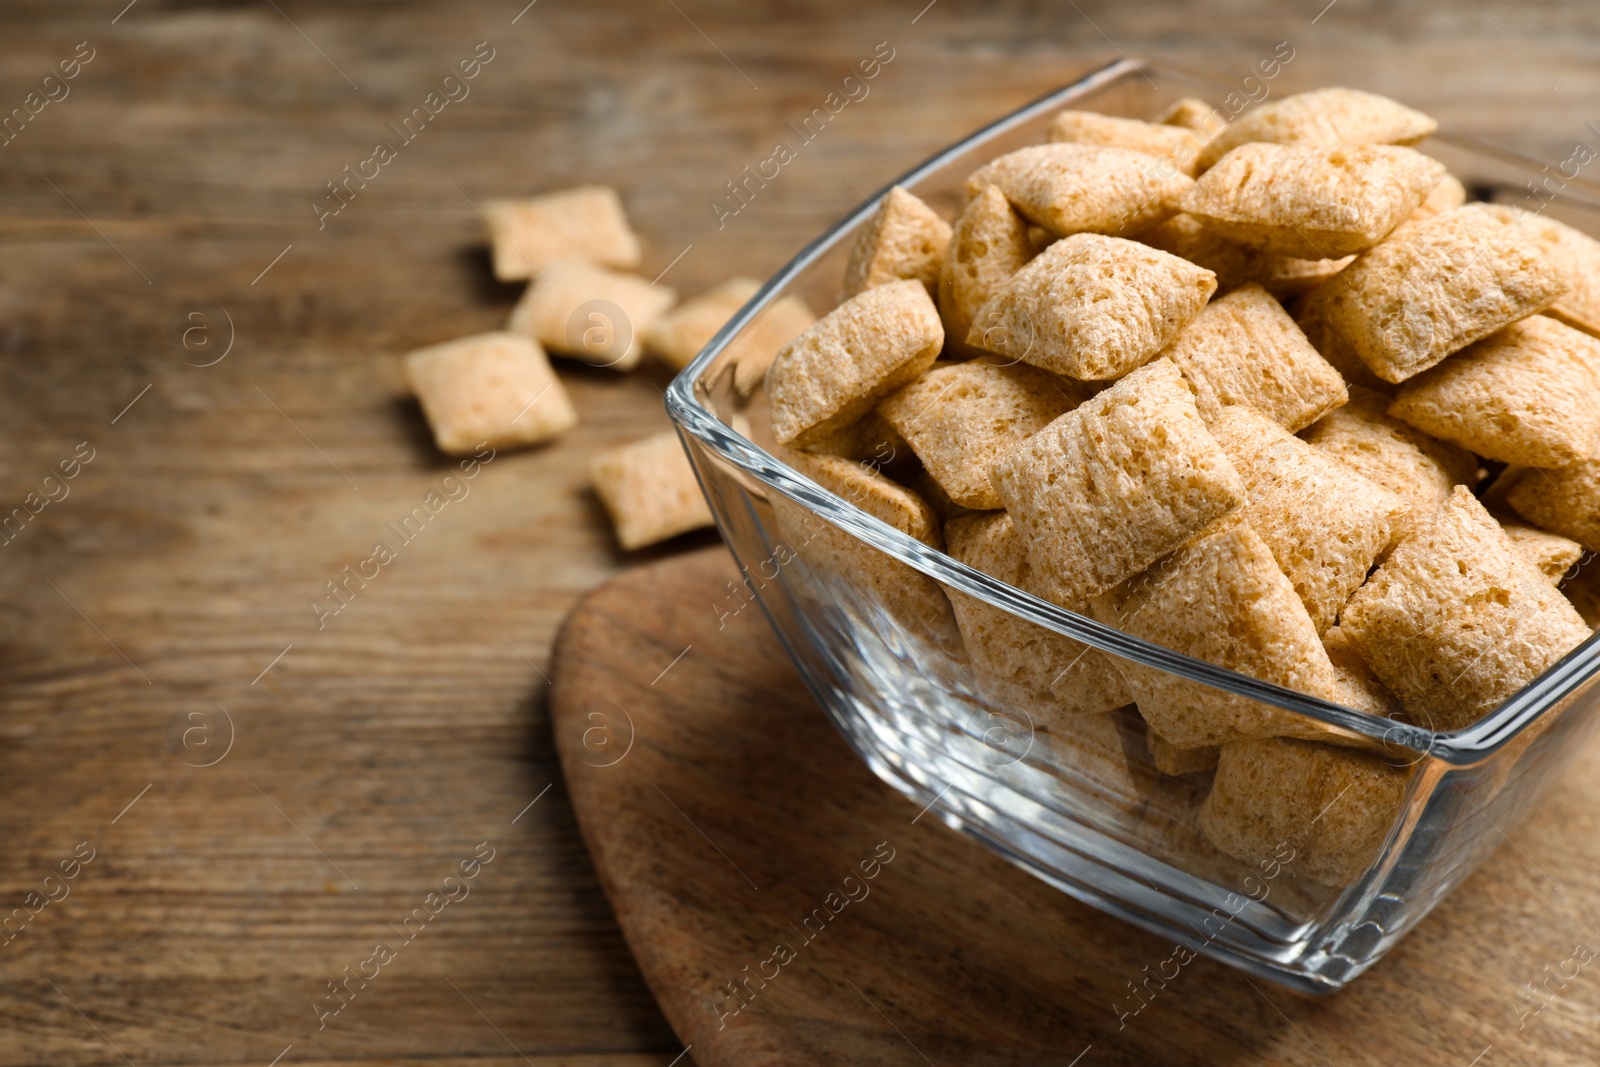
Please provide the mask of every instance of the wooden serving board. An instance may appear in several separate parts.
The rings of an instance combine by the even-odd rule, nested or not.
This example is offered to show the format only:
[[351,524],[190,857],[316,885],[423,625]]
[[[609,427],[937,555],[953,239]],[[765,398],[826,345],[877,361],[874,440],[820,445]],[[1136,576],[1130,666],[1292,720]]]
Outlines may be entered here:
[[556,647],[553,706],[556,742],[584,838],[630,947],[670,1022],[702,1067],[819,1064],[1244,1064],[1594,1064],[1600,1050],[1600,904],[1600,788],[1589,758],[1479,872],[1378,965],[1340,994],[1317,998],[1298,995],[1201,958],[1190,963],[1139,1011],[1128,985],[1159,969],[1171,974],[1173,944],[1078,903],[985,850],[878,781],[845,744],[805,689],[756,605],[726,616],[736,567],[719,546],[626,573],[587,597],[567,620]]

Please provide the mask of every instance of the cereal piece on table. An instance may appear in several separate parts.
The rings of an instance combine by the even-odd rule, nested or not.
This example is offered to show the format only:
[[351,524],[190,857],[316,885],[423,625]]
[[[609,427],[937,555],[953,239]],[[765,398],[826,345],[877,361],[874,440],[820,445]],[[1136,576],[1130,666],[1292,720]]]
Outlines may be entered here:
[[407,379],[421,406],[440,450],[451,455],[468,455],[483,444],[502,449],[534,444],[556,437],[577,424],[578,416],[565,390],[536,341],[520,335],[500,332],[471,336],[407,353],[404,362]]
[[1193,97],[1184,97],[1177,101],[1157,118],[1158,123],[1181,127],[1195,132],[1205,139],[1213,137],[1226,128],[1227,123],[1216,109],[1204,101]]
[[805,447],[858,420],[884,396],[923,374],[935,362],[944,340],[943,330],[934,302],[921,282],[903,280],[875,287],[849,299],[780,350],[766,377],[776,442]]
[[1115,379],[1149,361],[1198,315],[1216,288],[1216,278],[1210,271],[1139,242],[1085,233],[1063,238],[1022,268],[980,311],[967,340],[997,353],[1080,380]]
[[1175,213],[1178,201],[1193,183],[1189,177],[1168,164],[1139,152],[1107,146],[1054,143],[1027,147],[999,157],[969,176],[965,184],[969,195],[976,196],[991,184],[999,187],[1013,205],[1028,220],[1062,238],[1080,232],[1128,234]]
[[506,330],[532,337],[552,353],[572,357],[597,366],[629,371],[637,365],[644,351],[643,339],[657,319],[671,307],[677,298],[673,289],[651,284],[638,276],[623,274],[577,260],[543,264],[539,278],[532,282],[512,312]]
[[1107,146],[1130,150],[1161,159],[1186,175],[1193,175],[1203,141],[1194,131],[1179,125],[1152,123],[1078,110],[1066,110],[1057,114],[1050,124],[1048,138],[1049,142]]
[[1247,143],[1262,142],[1330,147],[1340,145],[1415,145],[1438,129],[1435,119],[1382,96],[1345,88],[1328,88],[1297,94],[1264,104],[1234,120],[1203,147],[1199,165],[1207,169],[1232,150]]
[[647,347],[673,369],[680,371],[687,367],[724,324],[753,297],[761,284],[750,278],[736,277],[666,313],[654,322],[646,334]]
[[[981,693],[1002,708],[1029,708],[1042,717],[1038,725],[1048,728],[1058,716],[1104,713],[1129,703],[1131,698],[1119,672],[1106,654],[953,589],[947,590]],[[1038,595],[1025,550],[1010,517],[1003,512],[969,515],[950,521],[944,529],[951,557],[1017,588]]]
[[605,186],[582,186],[525,199],[499,199],[484,201],[483,211],[492,245],[493,271],[499,281],[532,279],[548,262],[581,261],[617,268],[637,268],[641,261],[641,245],[628,221],[616,190]]
[[781,349],[817,322],[816,318],[800,297],[789,295],[780,298],[767,306],[731,341],[725,350],[734,366],[735,387],[741,396],[748,399],[763,382],[772,363]]
[[[1299,597],[1264,542],[1246,523],[1236,522],[1193,541],[1160,563],[1092,602],[1096,618],[1129,634],[1221,667],[1330,701],[1339,700],[1336,672]],[[1328,728],[1288,711],[1181,678],[1169,672],[1128,661],[1118,661],[1142,716],[1164,738],[1176,746],[1191,748],[1252,736],[1326,736]]]
[[1428,194],[1411,217],[1411,221],[1421,221],[1463,206],[1467,200],[1467,192],[1461,181],[1447,172]]
[[1399,701],[1385,688],[1351,644],[1340,627],[1334,626],[1323,633],[1324,648],[1335,670],[1338,695],[1335,702],[1350,708],[1383,718],[1394,717],[1401,709]]
[[1356,473],[1352,468],[1296,437],[1252,408],[1237,406],[1225,408],[1210,429],[1243,479],[1248,502],[1239,514],[1265,542],[1300,597],[1319,634],[1334,624],[1347,600],[1361,586],[1375,560],[1392,542],[1396,523],[1409,510],[1403,499]]
[[1367,754],[1316,743],[1284,739],[1240,741],[1223,746],[1211,793],[1201,807],[1200,826],[1219,851],[1251,865],[1271,865],[1331,886],[1342,886],[1355,880],[1371,866],[1403,813],[1409,772]]
[[991,470],[992,483],[1025,540],[1033,569],[1054,602],[1079,603],[1137,574],[1246,502],[1242,480],[1198,415],[1192,395],[1175,364],[1162,358],[1136,371],[1061,417],[996,461]]
[[945,252],[951,239],[951,226],[914,195],[895,185],[886,195],[872,219],[858,235],[845,270],[844,295],[848,298],[873,287],[904,279],[921,281],[931,294],[938,291]]
[[998,187],[989,186],[971,200],[954,225],[939,284],[939,307],[948,341],[964,346],[976,314],[1037,252],[1027,234],[1028,226],[1014,210]]
[[1317,352],[1279,303],[1259,285],[1247,284],[1208,304],[1162,353],[1176,363],[1196,393],[1197,410],[1208,423],[1214,421],[1226,405],[1247,404],[1294,433],[1347,401],[1344,378]]
[[1408,720],[1434,730],[1454,730],[1470,725],[1492,711],[1590,635],[1590,629],[1537,568],[1519,555],[1496,521],[1464,486],[1455,488],[1449,501],[1396,549],[1343,610],[1341,629],[1382,683],[1401,700]]
[[1519,515],[1537,527],[1575,540],[1591,551],[1600,552],[1600,458],[1554,470],[1531,469],[1524,471],[1509,483],[1505,500]]
[[1445,166],[1411,149],[1382,145],[1319,147],[1261,143],[1243,145],[1230,152],[1202,176],[1183,198],[1182,210],[1229,239],[1272,254],[1309,259],[1335,259],[1373,247],[1412,214],[1445,173]]
[[1428,433],[1496,461],[1538,467],[1562,467],[1592,457],[1600,447],[1600,340],[1547,316],[1535,314],[1475,343],[1435,367],[1406,381],[1389,407],[1389,414]]
[[1559,584],[1584,555],[1584,547],[1575,541],[1497,515],[1502,528],[1518,553],[1541,571],[1552,584]]
[[1580,231],[1556,220],[1509,205],[1495,204],[1477,204],[1474,208],[1508,221],[1539,247],[1546,257],[1563,275],[1570,286],[1569,290],[1545,312],[1589,333],[1600,335],[1600,242]]
[[1163,774],[1172,776],[1208,772],[1217,766],[1221,746],[1209,745],[1192,748],[1180,748],[1167,741],[1152,729],[1147,729],[1145,737],[1147,749],[1157,770]]
[[1564,276],[1515,224],[1471,205],[1404,227],[1341,271],[1330,283],[1310,294],[1324,323],[1380,378],[1396,385],[1433,366],[1460,349],[1550,305],[1568,289]]
[[620,547],[629,551],[663,541],[683,533],[713,525],[713,520],[690,461],[676,432],[668,430],[599,453],[590,461],[590,482],[612,520]]
[[1399,533],[1408,533],[1448,500],[1455,485],[1473,486],[1477,478],[1477,458],[1455,446],[1436,439],[1388,415],[1389,398],[1360,386],[1349,386],[1349,402],[1302,431],[1301,437],[1323,452],[1341,460],[1363,476],[1407,501],[1411,510],[1399,521]]
[[1214,273],[1217,278],[1217,293],[1226,292],[1254,278],[1257,273],[1259,254],[1206,228],[1193,216],[1181,213],[1138,232],[1133,239],[1189,261]]
[[1025,364],[1004,365],[980,359],[938,367],[881,401],[876,411],[898,432],[953,501],[973,510],[993,510],[1003,506],[989,479],[989,468],[1000,456],[1082,402],[1087,395],[1082,386]]
[[1600,563],[1592,560],[1580,567],[1574,575],[1561,583],[1560,590],[1574,606],[1587,625],[1600,630]]

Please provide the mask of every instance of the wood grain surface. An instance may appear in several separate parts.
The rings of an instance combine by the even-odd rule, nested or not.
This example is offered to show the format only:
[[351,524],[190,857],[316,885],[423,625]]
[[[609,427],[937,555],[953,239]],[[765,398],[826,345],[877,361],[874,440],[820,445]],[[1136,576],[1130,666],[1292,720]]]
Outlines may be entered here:
[[[0,514],[10,514],[86,441],[95,458],[0,551],[0,918],[22,907],[29,916],[0,947],[0,1062],[7,1064],[438,1062],[670,1063],[683,1050],[641,981],[585,855],[548,733],[548,649],[558,623],[580,594],[629,564],[712,540],[708,535],[634,558],[619,554],[584,483],[587,458],[602,447],[664,426],[657,371],[629,376],[562,368],[584,422],[552,447],[500,456],[322,630],[310,606],[448,473],[405,394],[396,356],[410,348],[498,326],[518,294],[489,277],[476,202],[583,181],[615,183],[648,244],[645,272],[691,295],[736,272],[764,277],[864,194],[955,137],[1118,53],[1166,56],[1231,79],[1287,39],[1296,51],[1281,88],[1343,83],[1393,93],[1463,130],[1557,162],[1582,138],[1600,87],[1600,12],[1570,3],[1207,0],[1165,5],[956,0],[795,5],[687,0],[332,3],[325,0],[14,0],[0,7],[0,114],[58,95],[0,141]],[[895,60],[756,200],[719,230],[711,203],[881,42]],[[495,52],[479,78],[319,231],[315,204],[483,41]],[[318,1005],[480,842],[497,850],[467,899],[452,904],[320,1030]],[[91,860],[36,915],[23,903],[85,841]],[[78,52],[88,57],[69,82],[43,80]],[[1452,1043],[1430,1063],[1476,1054]],[[1532,883],[1523,910],[1543,907]]]

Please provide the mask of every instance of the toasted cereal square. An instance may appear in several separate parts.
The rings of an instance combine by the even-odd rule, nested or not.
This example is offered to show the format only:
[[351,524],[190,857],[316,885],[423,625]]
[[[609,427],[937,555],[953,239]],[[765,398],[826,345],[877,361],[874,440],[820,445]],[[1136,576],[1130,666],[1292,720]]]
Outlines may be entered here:
[[[1331,701],[1340,697],[1334,668],[1302,603],[1265,544],[1245,522],[1233,522],[1191,542],[1157,565],[1091,602],[1098,621],[1175,651],[1265,681]],[[1177,674],[1123,660],[1119,664],[1144,718],[1165,740],[1190,749],[1249,736],[1323,736],[1327,729],[1293,713],[1181,678]]]
[[438,449],[450,455],[466,455],[485,443],[499,449],[535,444],[556,436],[577,425],[577,413],[538,342],[516,334],[497,332],[472,336],[420,349],[406,355],[404,362],[408,381],[432,430]]
[[965,185],[970,196],[976,196],[990,185],[997,185],[1021,214],[1031,222],[1060,237],[1082,232],[1127,235],[1174,213],[1178,201],[1192,184],[1192,179],[1167,162],[1127,149],[1095,145],[1053,143],[1026,147],[997,158],[968,177]]
[[929,504],[940,518],[948,524],[949,520],[966,515],[973,514],[972,510],[955,503],[927,470],[923,468],[910,478],[909,487]]
[[1538,467],[1562,467],[1595,456],[1600,438],[1600,340],[1543,315],[1533,315],[1479,341],[1405,383],[1390,406],[1389,414],[1427,433],[1499,462]]
[[652,324],[646,335],[647,348],[673,369],[681,371],[691,362],[729,319],[753,297],[761,284],[750,278],[734,277],[698,297],[688,301],[663,315]]
[[1162,353],[1177,364],[1195,392],[1198,412],[1210,424],[1227,405],[1246,404],[1294,432],[1347,402],[1345,380],[1315,349],[1278,302],[1259,285],[1247,284],[1207,305]]
[[1195,132],[1180,125],[1151,123],[1079,110],[1066,110],[1057,114],[1050,124],[1047,138],[1051,142],[1107,146],[1130,150],[1165,160],[1182,173],[1193,176],[1203,141]]
[[1409,772],[1368,754],[1317,743],[1287,739],[1237,741],[1222,748],[1213,787],[1200,811],[1200,824],[1207,837],[1221,852],[1252,865],[1275,865],[1333,887],[1356,881],[1373,864],[1403,813]]
[[1385,688],[1351,644],[1340,627],[1334,626],[1323,633],[1323,644],[1335,671],[1338,694],[1336,701],[1344,706],[1382,718],[1392,718],[1402,710],[1399,701]]
[[626,371],[635,368],[644,352],[643,339],[658,318],[677,300],[673,289],[650,284],[640,277],[619,273],[576,260],[546,263],[512,311],[506,330],[534,338],[552,353],[572,357],[597,366]]
[[1204,307],[1217,286],[1213,273],[1167,253],[1133,241],[1084,233],[1061,239],[1026,265],[980,310],[967,342],[1078,380],[1115,379],[1153,359]]
[[1380,378],[1397,385],[1434,365],[1465,346],[1549,306],[1567,290],[1565,277],[1513,223],[1470,205],[1420,222],[1407,224],[1340,272],[1333,281],[1310,295],[1320,301],[1318,312],[1325,323]]
[[1467,191],[1461,182],[1453,175],[1446,173],[1428,194],[1411,217],[1411,221],[1421,221],[1463,206],[1467,201]]
[[1175,364],[1163,358],[1136,371],[1059,418],[1000,458],[991,468],[991,481],[1025,540],[1033,569],[1055,602],[1069,604],[1100,593],[1137,574],[1246,502],[1242,480],[1198,415],[1192,395]]
[[483,211],[492,245],[493,271],[500,282],[533,278],[546,263],[573,260],[626,269],[641,265],[641,245],[628,221],[616,190],[605,186],[581,186],[526,199],[501,199],[484,201]]
[[1414,146],[1438,129],[1434,119],[1381,96],[1345,88],[1327,88],[1286,97],[1260,106],[1234,120],[1202,148],[1200,168],[1207,169],[1233,149],[1252,142],[1321,146],[1385,144]]
[[620,547],[629,551],[663,541],[689,531],[713,525],[713,519],[677,432],[668,430],[598,453],[590,462],[590,482],[612,520]]
[[1209,229],[1193,216],[1181,213],[1139,231],[1133,239],[1186,260],[1214,273],[1217,278],[1217,293],[1224,293],[1256,278],[1260,254]]
[[956,221],[944,260],[944,270],[940,277],[938,302],[948,342],[963,347],[977,313],[1036,253],[1025,222],[1014,211],[999,188],[991,185],[971,200]]
[[1334,259],[1360,252],[1378,243],[1413,213],[1446,171],[1443,165],[1411,149],[1384,145],[1303,146],[1260,143],[1243,145],[1230,152],[1200,178],[1183,199],[1182,210],[1228,238],[1272,254],[1309,259]]
[[1518,554],[1496,521],[1466,488],[1457,486],[1448,502],[1396,549],[1344,609],[1340,627],[1376,676],[1400,699],[1409,721],[1437,731],[1467,727],[1489,713],[1589,636],[1591,630],[1537,568]]
[[1497,515],[1497,519],[1515,549],[1522,557],[1540,570],[1552,583],[1558,586],[1583,556],[1585,551],[1582,545],[1567,538]]
[[1167,741],[1152,729],[1147,729],[1145,737],[1148,751],[1156,768],[1160,773],[1171,776],[1209,772],[1217,766],[1221,746],[1210,745],[1193,748],[1180,748]]
[[1301,599],[1319,634],[1333,625],[1347,600],[1362,584],[1375,560],[1392,542],[1396,523],[1409,510],[1403,499],[1361,476],[1348,466],[1304,442],[1252,408],[1238,406],[1226,408],[1210,429],[1243,479],[1248,502],[1239,514],[1268,546]]
[[1548,309],[1547,313],[1591,334],[1600,335],[1600,242],[1579,230],[1553,219],[1508,205],[1485,205],[1476,208],[1514,221],[1521,232],[1532,240],[1569,283],[1570,289]]
[[945,253],[951,239],[951,226],[914,195],[895,185],[884,198],[873,218],[860,232],[854,245],[845,271],[844,296],[848,298],[872,287],[903,279],[921,281],[931,294],[937,292]]
[[1330,259],[1309,259],[1281,256],[1265,256],[1257,262],[1253,276],[1273,296],[1281,302],[1304,295],[1326,283],[1354,260],[1353,256]]
[[1522,472],[1508,486],[1506,501],[1519,515],[1540,528],[1575,540],[1591,551],[1600,552],[1600,458],[1554,470],[1531,469]]
[[1396,390],[1396,386],[1377,377],[1348,342],[1326,324],[1323,307],[1332,293],[1345,283],[1336,275],[1326,284],[1320,285],[1300,298],[1294,305],[1293,314],[1297,325],[1327,362],[1338,370],[1348,386],[1360,387],[1389,398]]
[[773,434],[778,443],[805,447],[858,420],[884,396],[920,376],[934,364],[943,342],[943,330],[934,302],[921,282],[902,280],[871,288],[848,300],[782,348],[767,374]]
[[1348,403],[1302,431],[1300,436],[1323,452],[1337,458],[1374,483],[1407,501],[1410,512],[1399,522],[1399,534],[1408,533],[1448,500],[1455,485],[1473,486],[1477,479],[1478,463],[1476,457],[1458,447],[1436,439],[1388,415],[1389,398],[1360,386],[1350,385]]
[[[1105,654],[963,593],[946,588],[981,692],[1003,709],[1032,709],[1036,724],[1047,729],[1062,716],[1101,713],[1129,704],[1131,698],[1120,674]],[[972,514],[952,520],[944,527],[950,555],[965,564],[1036,596],[1042,594],[1032,581],[1027,555],[1009,515],[1001,512]]]
[[1591,559],[1587,564],[1579,567],[1573,575],[1561,583],[1560,590],[1574,606],[1588,626],[1600,629],[1600,563]]
[[1025,364],[1000,364],[978,359],[936,368],[881,401],[876,411],[898,432],[953,501],[973,510],[993,510],[1003,506],[989,479],[989,468],[1000,456],[1088,398],[1083,386]]
[[772,363],[781,349],[817,322],[816,317],[798,296],[787,295],[772,302],[756,315],[725,349],[734,368],[735,388],[742,397],[749,398],[763,382]]
[[837,456],[863,463],[871,463],[881,470],[913,455],[911,448],[897,429],[881,416],[875,409],[868,412],[855,422],[811,443],[804,450],[816,454]]
[[857,507],[894,528],[935,548],[942,547],[941,524],[936,514],[927,503],[911,490],[891,480],[868,465],[841,456],[823,455],[783,448],[779,457],[798,472]]
[[1202,100],[1192,97],[1185,97],[1178,100],[1159,116],[1156,121],[1162,124],[1182,127],[1197,133],[1204,139],[1212,138],[1228,125],[1219,110]]

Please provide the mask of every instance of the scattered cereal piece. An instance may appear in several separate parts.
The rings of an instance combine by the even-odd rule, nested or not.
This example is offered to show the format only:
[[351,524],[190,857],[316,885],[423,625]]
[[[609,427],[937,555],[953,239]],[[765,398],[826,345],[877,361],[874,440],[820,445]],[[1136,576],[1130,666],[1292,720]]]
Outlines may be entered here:
[[932,294],[938,291],[945,252],[951,240],[951,226],[918,198],[896,185],[884,198],[873,218],[859,233],[845,271],[844,296],[848,298],[872,287],[903,279],[919,280]]
[[937,358],[944,336],[937,310],[922,283],[903,280],[872,288],[848,300],[782,348],[767,375],[774,438],[780,443],[805,447],[858,420],[884,396],[926,372]]
[[1050,599],[1063,604],[1077,603],[1132,577],[1245,502],[1242,480],[1201,420],[1190,391],[1175,364],[1165,358],[1141,368],[1058,419],[999,459],[991,468],[992,483],[1027,543],[1030,561]]
[[940,282],[938,302],[947,340],[964,346],[976,314],[1036,253],[1025,222],[1014,211],[999,188],[991,185],[971,200],[954,225]]
[[936,368],[881,401],[877,411],[902,437],[954,502],[975,510],[993,510],[1003,506],[989,479],[989,467],[1004,453],[1086,399],[1084,387],[1024,364],[1001,365],[981,359]]
[[1156,768],[1160,773],[1171,776],[1208,772],[1217,766],[1221,746],[1209,745],[1192,748],[1179,748],[1164,739],[1152,729],[1147,729],[1145,737],[1148,751]]
[[800,297],[789,295],[774,301],[757,314],[743,330],[727,346],[728,357],[734,366],[735,387],[741,396],[748,398],[763,381],[778,352],[816,322],[816,318]]
[[1236,406],[1225,408],[1210,429],[1243,479],[1248,502],[1240,513],[1271,550],[1320,634],[1334,624],[1347,599],[1361,586],[1377,557],[1392,543],[1395,524],[1409,509],[1401,498],[1361,476],[1345,464],[1307,444],[1252,408]]
[[1258,107],[1233,121],[1202,148],[1200,168],[1208,168],[1236,147],[1253,142],[1320,146],[1385,144],[1415,145],[1437,130],[1437,123],[1430,117],[1384,97],[1346,88],[1328,88],[1293,95]]
[[1218,110],[1202,100],[1192,97],[1185,97],[1174,103],[1156,121],[1163,124],[1186,128],[1198,134],[1204,139],[1210,139],[1226,128],[1227,124]]
[[691,362],[729,319],[753,297],[761,284],[750,278],[735,277],[663,315],[653,323],[646,334],[647,347],[675,370],[681,371]]
[[616,190],[603,186],[583,186],[526,199],[485,200],[483,210],[492,244],[494,276],[502,282],[533,278],[546,263],[573,260],[620,268],[637,268],[641,261],[640,242],[628,222]]
[[1340,627],[1334,626],[1323,633],[1323,645],[1335,670],[1338,695],[1335,700],[1344,706],[1382,718],[1391,718],[1401,711],[1400,703],[1383,685],[1350,643]]
[[1151,123],[1077,110],[1064,110],[1056,116],[1049,127],[1048,138],[1050,142],[1108,146],[1130,150],[1162,159],[1186,175],[1193,175],[1203,141],[1194,131],[1180,125]]
[[677,300],[673,289],[650,284],[637,276],[622,274],[584,262],[565,261],[542,264],[539,278],[532,282],[512,312],[506,330],[533,337],[552,353],[569,356],[597,366],[626,371],[637,365],[643,353],[643,338],[656,320]]
[[1344,269],[1332,282],[1311,294],[1325,323],[1379,377],[1396,385],[1442,361],[1452,353],[1552,304],[1567,288],[1563,276],[1514,224],[1469,205],[1424,221],[1406,225]]
[[668,430],[596,454],[590,462],[590,481],[612,520],[620,546],[628,551],[663,541],[689,531],[712,526],[714,521],[697,481],[696,475],[676,431]]
[[1526,470],[1508,484],[1506,500],[1517,513],[1536,526],[1579,542],[1592,551],[1600,552],[1600,458],[1556,470]]
[[1421,221],[1463,206],[1467,200],[1467,192],[1461,181],[1447,172],[1428,194],[1411,217],[1411,221]]
[[1559,585],[1585,553],[1581,544],[1559,535],[1546,532],[1535,527],[1496,516],[1512,545],[1521,556],[1536,567],[1554,584]]
[[1195,391],[1198,411],[1208,423],[1215,420],[1226,404],[1247,404],[1294,432],[1347,402],[1344,378],[1321,357],[1277,301],[1258,285],[1248,284],[1208,304],[1162,353],[1177,364]]
[[472,336],[413,351],[404,358],[407,379],[434,433],[437,448],[450,455],[467,455],[483,444],[504,448],[538,443],[556,436],[577,425],[577,413],[538,342],[520,335],[498,332]]
[[1082,232],[1114,234],[1131,233],[1174,213],[1178,201],[1193,183],[1190,178],[1169,165],[1139,152],[1106,146],[1053,143],[1022,148],[990,162],[967,178],[967,191],[974,197],[991,184],[998,186],[1026,219],[1060,237]]
[[1237,742],[1223,746],[1212,791],[1200,810],[1200,823],[1208,838],[1225,854],[1263,869],[1284,869],[1332,886],[1342,886],[1358,878],[1371,866],[1403,813],[1409,773],[1368,754],[1297,740],[1270,739]]
[[[963,593],[947,589],[981,692],[1004,709],[1030,709],[1045,716],[1038,724],[1048,729],[1059,716],[1108,712],[1132,700],[1120,674],[1105,654]],[[1010,516],[1002,512],[970,515],[952,520],[945,528],[950,554],[960,562],[1034,595],[1043,595],[1032,583],[1030,563]]]
[[1397,548],[1345,608],[1340,627],[1382,683],[1400,699],[1410,721],[1433,730],[1451,730],[1466,727],[1489,713],[1589,636],[1590,629],[1540,572],[1517,553],[1497,523],[1465,487],[1456,487],[1449,501]]
[[1243,145],[1227,154],[1200,178],[1184,197],[1181,209],[1231,240],[1277,255],[1313,259],[1337,259],[1374,246],[1413,213],[1446,171],[1443,165],[1411,149],[1384,145],[1363,145],[1324,147],[1260,143]]
[[1389,409],[1390,414],[1434,436],[1451,441],[1479,455],[1502,462],[1539,467],[1562,467],[1593,456],[1600,447],[1600,340],[1543,315],[1533,315],[1479,341],[1404,384]]
[[1547,313],[1589,333],[1600,335],[1600,242],[1584,233],[1558,221],[1508,205],[1479,205],[1478,209],[1512,220],[1522,232],[1535,243],[1569,283],[1570,289],[1549,308]]
[[999,354],[1080,380],[1115,379],[1155,357],[1205,306],[1216,286],[1215,275],[1182,259],[1134,241],[1091,234],[1078,234],[1062,239],[1029,263],[980,311],[967,340]]

